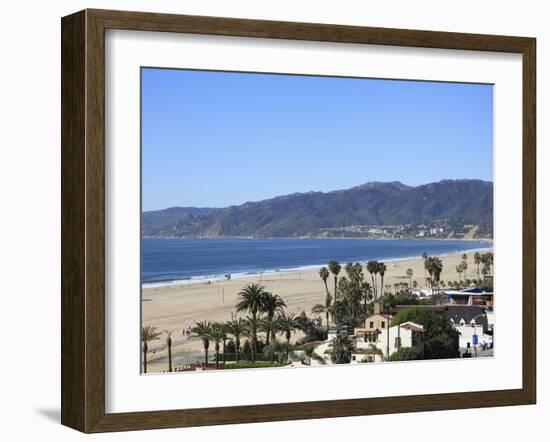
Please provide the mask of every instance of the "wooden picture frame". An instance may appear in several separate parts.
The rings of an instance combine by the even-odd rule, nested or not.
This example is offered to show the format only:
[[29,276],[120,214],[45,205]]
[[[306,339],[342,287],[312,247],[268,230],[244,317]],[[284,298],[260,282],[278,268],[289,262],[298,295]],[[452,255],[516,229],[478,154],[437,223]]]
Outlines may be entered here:
[[[537,42],[532,38],[302,23],[99,10],[85,10],[62,18],[62,407],[61,416],[62,424],[84,432],[99,432],[317,418],[530,404],[536,401],[536,82],[535,60]],[[109,414],[105,412],[105,94],[105,29],[136,30],[330,42],[501,52],[521,54],[523,67],[523,331],[523,385],[520,389],[293,403]]]

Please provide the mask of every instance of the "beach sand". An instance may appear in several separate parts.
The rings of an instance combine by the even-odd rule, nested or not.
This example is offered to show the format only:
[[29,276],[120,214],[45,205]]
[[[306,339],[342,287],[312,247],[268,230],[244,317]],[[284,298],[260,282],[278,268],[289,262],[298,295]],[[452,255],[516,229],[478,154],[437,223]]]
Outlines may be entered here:
[[[160,330],[175,330],[172,336],[173,344],[172,352],[174,365],[203,360],[202,343],[199,339],[186,336],[183,331],[198,321],[229,321],[236,315],[235,307],[238,292],[248,283],[258,282],[264,285],[266,290],[282,297],[287,305],[287,311],[298,314],[303,311],[310,315],[311,308],[317,303],[324,303],[325,295],[324,285],[318,274],[318,269],[309,269],[302,271],[273,273],[229,280],[193,283],[142,289],[142,324],[156,327]],[[416,280],[419,288],[425,287],[425,274],[422,257],[413,259],[385,261],[387,268],[383,285],[410,281],[405,272],[410,267],[413,271],[412,281]],[[167,353],[164,333],[159,339],[149,343],[148,372],[159,372],[167,370]],[[443,261],[443,271],[440,279],[446,281],[458,280],[456,267],[462,260],[462,252],[440,257]],[[477,278],[477,267],[473,261],[474,252],[468,252],[468,267],[465,278]],[[334,280],[332,274],[328,279],[329,289],[333,291]],[[370,274],[365,270],[366,281],[371,282]],[[212,343],[209,352],[215,354]],[[346,275],[343,267],[340,276]]]

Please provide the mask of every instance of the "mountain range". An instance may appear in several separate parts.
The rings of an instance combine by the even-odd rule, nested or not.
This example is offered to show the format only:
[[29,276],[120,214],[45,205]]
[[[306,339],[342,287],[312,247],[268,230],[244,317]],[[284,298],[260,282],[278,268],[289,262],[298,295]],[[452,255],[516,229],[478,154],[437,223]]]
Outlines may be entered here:
[[295,193],[255,202],[220,208],[174,207],[162,210],[142,212],[142,235],[152,237],[254,237],[269,238],[316,237],[323,236],[324,229],[335,229],[353,226],[404,226],[428,224],[435,222],[449,226],[484,226],[483,232],[492,231],[493,205],[493,183],[479,180],[444,180],[414,187],[397,182],[371,182],[347,189],[328,192],[317,192]]

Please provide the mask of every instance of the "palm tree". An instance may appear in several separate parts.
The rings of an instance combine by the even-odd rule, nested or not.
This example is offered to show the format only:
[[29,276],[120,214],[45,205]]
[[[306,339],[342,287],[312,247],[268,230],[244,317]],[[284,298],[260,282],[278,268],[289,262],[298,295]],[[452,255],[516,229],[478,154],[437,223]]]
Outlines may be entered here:
[[256,283],[252,283],[245,286],[238,294],[238,298],[239,300],[236,306],[237,312],[249,312],[251,316],[249,323],[251,327],[252,351],[252,362],[255,362],[257,343],[257,335],[258,315],[262,310],[264,304],[264,300],[266,296],[265,288],[263,285]]
[[175,330],[164,330],[164,331],[167,335],[166,341],[168,354],[168,360],[169,372],[172,372],[172,340],[171,336]]
[[477,268],[477,277],[479,280],[480,276],[480,265],[482,261],[481,260],[481,256],[479,252],[476,252],[474,255],[474,263],[476,264]]
[[[386,265],[382,262],[378,263],[378,273],[380,274],[381,280],[381,288],[383,287],[384,277],[385,273],[387,269]],[[383,296],[383,293],[382,294]]]
[[265,356],[271,360],[271,362],[274,362],[276,354],[282,355],[281,354],[286,351],[286,347],[275,337],[271,341],[269,345],[265,347],[264,354]]
[[[468,266],[467,260],[463,260],[460,265],[461,265],[462,269],[463,274],[464,272],[464,276],[466,279],[466,273]],[[463,256],[464,259],[464,256],[468,256],[465,254]]]
[[286,361],[288,362],[290,343],[291,334],[298,328],[300,324],[299,319],[295,314],[291,313],[289,314],[283,313],[278,316],[278,321],[281,332],[282,330],[285,334],[286,342]]
[[322,356],[318,355],[315,351],[315,346],[311,344],[310,344],[304,347],[304,354],[308,360],[308,364],[311,365],[311,361],[314,360],[318,362],[323,365],[327,363],[326,362]]
[[341,266],[337,261],[333,260],[331,260],[328,265],[330,272],[332,272],[334,276],[334,298],[336,301],[337,295],[337,286],[338,274],[339,274],[341,270]]
[[337,336],[333,337],[329,344],[330,350],[330,356],[333,363],[338,364],[343,364],[350,363],[351,359],[351,354],[353,349],[353,345],[351,341],[348,336],[344,333],[339,333]]
[[377,290],[376,283],[375,279],[378,272],[378,262],[374,260],[369,260],[366,266],[367,270],[371,275],[374,297],[375,301],[377,298]]
[[427,280],[426,269],[427,271],[426,265],[426,261],[428,257],[428,254],[425,252],[422,253],[422,258],[424,262],[424,267],[425,279],[425,283],[427,286]]
[[[261,310],[266,316],[269,320],[273,321],[276,313],[282,312],[286,306],[286,304],[283,299],[279,296],[268,292],[266,292],[262,303]],[[269,345],[270,338],[273,337],[275,332],[266,334],[266,345]]]
[[456,267],[456,271],[458,275],[459,279],[460,282],[461,280],[462,267],[463,266],[459,265],[457,266]]
[[236,362],[240,361],[239,360],[240,344],[240,338],[245,336],[249,336],[248,331],[248,327],[247,322],[240,318],[239,319],[231,321],[227,323],[226,328],[227,332],[234,336],[235,349],[236,353]]
[[326,316],[327,322],[326,326],[327,330],[327,335],[329,331],[329,327],[328,318],[330,310],[330,306],[326,308],[326,305],[321,304],[317,304],[312,307],[311,312],[314,315],[320,315],[325,314]]
[[210,341],[212,338],[212,323],[209,321],[199,321],[192,327],[191,331],[197,335],[202,341],[205,354],[205,365],[208,365],[208,353]]
[[373,294],[372,286],[368,283],[365,283],[364,288],[363,286],[364,304],[364,309],[365,319],[366,321],[367,313],[367,302],[371,300],[372,300]]
[[491,267],[493,264],[493,253],[491,252],[486,252],[488,253],[484,253],[481,257],[481,261],[483,264],[482,272],[484,276],[489,275],[490,275],[491,271]]
[[218,322],[214,322],[211,326],[210,336],[215,345],[215,354],[216,352],[215,364],[216,368],[219,368],[219,358],[220,342],[225,341],[226,337],[226,333],[225,331],[224,324]]
[[[279,330],[279,323],[277,318],[270,318],[266,316],[260,320],[258,327],[259,331],[265,332],[267,337],[271,336],[272,340],[275,338],[276,334]],[[270,341],[266,339],[266,347]]]
[[408,268],[406,272],[406,274],[409,278],[409,288],[412,289],[412,280],[413,272],[412,268]]
[[324,283],[326,292],[325,303],[325,311],[326,319],[327,333],[328,335],[329,327],[329,310],[332,302],[332,298],[328,289],[327,281],[330,274],[329,273],[328,269],[326,267],[322,267],[319,271],[319,274]]
[[[251,357],[251,361],[255,362],[257,356],[258,332],[262,320],[262,316],[258,315],[257,316],[247,315],[245,318],[245,322],[247,326],[248,333],[250,337],[250,342],[251,351],[250,349]],[[256,338],[253,337],[256,336]]]
[[157,328],[152,326],[143,326],[141,330],[141,340],[143,344],[143,373],[147,373],[147,360],[148,344],[150,341],[157,340],[161,333],[162,332],[157,331]]

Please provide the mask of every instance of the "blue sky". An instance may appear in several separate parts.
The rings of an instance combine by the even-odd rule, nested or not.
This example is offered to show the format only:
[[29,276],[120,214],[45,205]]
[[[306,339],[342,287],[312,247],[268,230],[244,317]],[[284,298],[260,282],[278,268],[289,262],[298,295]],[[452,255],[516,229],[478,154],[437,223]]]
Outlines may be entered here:
[[487,85],[242,73],[215,72],[143,68],[142,73],[142,199],[143,211],[178,206],[221,207],[295,192],[328,191],[347,188],[371,181],[400,181],[409,185],[417,185],[444,179],[473,178],[493,181],[493,86]]

